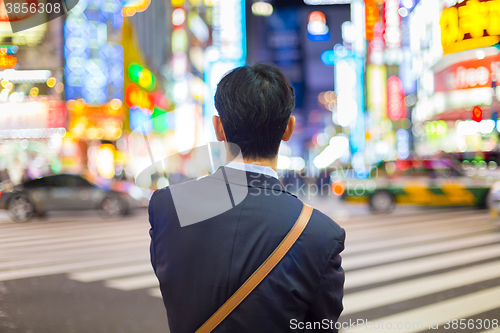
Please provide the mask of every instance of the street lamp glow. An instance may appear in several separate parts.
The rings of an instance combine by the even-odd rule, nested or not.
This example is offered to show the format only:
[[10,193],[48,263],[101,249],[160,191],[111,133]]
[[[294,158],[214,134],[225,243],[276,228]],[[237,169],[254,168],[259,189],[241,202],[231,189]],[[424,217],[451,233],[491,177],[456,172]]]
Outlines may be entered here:
[[273,6],[269,3],[260,1],[255,3],[254,3],[251,8],[252,8],[252,13],[257,16],[268,16],[272,15],[273,11]]
[[330,143],[319,155],[314,158],[313,163],[316,168],[321,169],[326,168],[342,156],[349,148],[349,141],[347,137],[343,135],[338,135],[330,139]]

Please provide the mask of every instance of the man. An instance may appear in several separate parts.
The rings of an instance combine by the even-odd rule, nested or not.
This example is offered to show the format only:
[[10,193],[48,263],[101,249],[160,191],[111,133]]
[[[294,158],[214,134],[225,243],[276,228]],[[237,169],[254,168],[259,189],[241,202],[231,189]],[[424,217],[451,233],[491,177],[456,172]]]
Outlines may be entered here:
[[[171,332],[176,333],[193,333],[243,284],[277,247],[295,223],[304,205],[285,189],[278,179],[276,171],[278,151],[281,141],[289,141],[295,126],[295,117],[290,115],[295,106],[293,90],[282,73],[272,66],[260,64],[235,69],[224,76],[218,85],[214,103],[220,116],[213,116],[213,123],[218,141],[236,144],[241,150],[243,162],[231,162],[212,175],[193,182],[177,185],[181,190],[195,184],[227,187],[228,192],[245,190],[246,196],[236,203],[232,198],[232,208],[200,222],[187,225],[179,218],[182,214],[175,211],[183,204],[173,195],[174,189],[167,188],[156,191],[151,200],[149,208],[152,265],[159,280]],[[342,310],[344,274],[339,254],[343,250],[345,234],[342,228],[321,212],[314,210],[308,225],[290,250],[270,273],[249,295],[213,332],[233,332],[238,333],[336,331],[335,323]],[[219,195],[207,195],[205,191],[193,191],[183,199],[190,202],[193,210],[202,211],[218,205]],[[230,148],[231,155],[236,156],[237,152]],[[304,327],[313,327],[317,330],[308,330]],[[244,182],[239,176],[244,174]]]

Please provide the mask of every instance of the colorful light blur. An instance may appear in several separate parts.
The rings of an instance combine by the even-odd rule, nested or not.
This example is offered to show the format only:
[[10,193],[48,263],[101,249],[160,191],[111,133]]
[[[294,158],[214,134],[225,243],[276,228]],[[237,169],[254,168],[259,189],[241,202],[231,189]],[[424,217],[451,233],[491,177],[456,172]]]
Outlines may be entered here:
[[441,31],[441,40],[444,53],[447,54],[494,45],[500,41],[500,37],[497,36],[500,34],[500,6],[497,0],[482,1],[472,0],[465,0],[443,10],[440,21]]
[[379,9],[375,1],[376,0],[365,0],[365,28],[366,40],[370,41],[373,40],[374,36],[374,28],[375,24],[379,21]]
[[151,111],[154,109],[154,99],[153,95],[141,90],[138,86],[132,83],[127,86],[125,92],[125,104],[130,108],[136,106],[142,108],[147,109]]
[[128,69],[128,74],[131,80],[136,83],[143,88],[151,91],[155,89],[156,85],[156,81],[155,77],[152,72],[145,68],[133,62]]
[[96,160],[97,162],[97,170],[100,176],[106,179],[112,179],[115,173],[115,166],[114,162],[115,162],[114,156],[115,152],[115,147],[110,144],[102,144],[97,152]]
[[118,33],[123,24],[122,5],[121,0],[111,0],[99,6],[91,6],[85,1],[81,1],[75,6],[66,19],[64,31],[65,39],[65,54],[66,64],[65,69],[66,87],[65,92],[67,100],[83,98],[89,104],[104,104],[113,98],[123,99],[124,70],[123,65],[123,47],[107,39],[109,35]]
[[269,3],[261,1],[260,1],[253,3],[251,9],[253,14],[257,16],[268,16],[272,15],[273,11],[273,6]]
[[387,114],[390,120],[396,121],[406,117],[406,106],[404,101],[405,95],[402,83],[398,76],[392,76],[388,78],[387,85]]
[[228,71],[234,68],[245,65],[247,52],[246,43],[245,4],[244,0],[221,0],[217,1],[213,1],[214,7],[213,6],[214,15],[212,37],[213,41],[212,46],[205,51],[204,82],[208,88],[205,92],[204,103],[204,111],[205,133],[207,140],[215,140],[215,135],[212,125],[212,118],[216,113],[214,105],[214,97],[217,84],[224,74]]
[[321,169],[325,168],[329,166],[347,152],[349,151],[349,141],[348,137],[342,134],[343,135],[338,135],[330,139],[329,145],[317,156],[314,158],[313,163],[316,168]]
[[129,17],[133,16],[138,12],[142,12],[146,10],[150,5],[151,4],[151,0],[123,0],[123,4],[122,13],[123,17]]
[[330,34],[329,29],[326,23],[326,17],[322,12],[318,11],[314,11],[308,15],[307,35],[308,39],[312,41],[328,41],[330,38]]
[[332,192],[337,196],[341,196],[344,194],[345,190],[345,186],[343,182],[339,181],[332,183]]
[[17,58],[15,56],[7,54],[1,54],[0,52],[0,69],[12,69],[16,66],[17,62]]

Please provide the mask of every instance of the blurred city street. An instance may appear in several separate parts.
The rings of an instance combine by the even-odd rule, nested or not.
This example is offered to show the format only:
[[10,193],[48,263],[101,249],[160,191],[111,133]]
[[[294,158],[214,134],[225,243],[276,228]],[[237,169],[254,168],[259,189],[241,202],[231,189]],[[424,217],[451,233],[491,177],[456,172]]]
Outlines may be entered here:
[[[0,331],[5,333],[24,332],[48,333],[59,332],[124,332],[167,332],[166,318],[157,282],[149,262],[149,243],[147,210],[141,210],[129,217],[105,220],[93,213],[57,213],[26,223],[14,223],[4,214],[0,215]],[[500,224],[492,220],[488,212],[472,207],[427,209],[415,207],[399,207],[390,215],[368,215],[367,207],[360,205],[347,205],[331,197],[305,200],[332,217],[347,231],[346,249],[343,253],[343,266],[346,272],[346,294],[344,300],[344,312],[339,322],[366,320],[373,322],[423,322],[423,328],[401,329],[397,332],[423,332],[428,330],[429,319],[439,320],[439,332],[448,332],[443,326],[445,319],[499,320],[500,309]],[[498,330],[473,329],[468,332],[498,332]],[[363,331],[358,328],[349,332]]]
[[[150,263],[148,207],[153,191],[212,174],[231,160],[226,141],[240,146],[244,162],[272,168],[285,188],[338,222],[348,232],[342,262],[346,273],[344,309],[339,320],[340,332],[500,332],[500,0],[56,0],[0,0],[0,333],[163,333],[169,331],[160,289]],[[253,69],[259,64],[263,71],[237,83],[246,89],[223,93],[228,72]],[[185,210],[202,216],[217,205],[191,196],[202,191],[188,191],[189,206]],[[278,68],[284,88],[275,93],[266,82],[252,93],[250,80],[272,80],[273,67]],[[208,188],[209,196],[230,208],[237,206],[230,185],[222,185],[222,196]],[[178,265],[158,265],[183,270],[203,266],[191,263],[194,256]],[[198,281],[183,287],[171,282],[173,291],[194,291]],[[184,283],[185,276],[202,278],[206,274],[184,274],[179,281]],[[177,236],[168,245],[189,243]],[[262,95],[257,103],[250,95]],[[249,155],[246,145],[257,152]],[[169,255],[182,253],[177,247]]]

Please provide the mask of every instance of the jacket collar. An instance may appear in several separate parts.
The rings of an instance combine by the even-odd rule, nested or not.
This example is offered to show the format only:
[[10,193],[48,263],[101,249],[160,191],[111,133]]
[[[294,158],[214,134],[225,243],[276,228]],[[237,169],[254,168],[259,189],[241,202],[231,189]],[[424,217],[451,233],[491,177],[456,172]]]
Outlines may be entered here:
[[[275,191],[279,191],[295,196],[286,190],[286,189],[280,181],[274,177],[264,174],[240,170],[232,168],[226,167],[220,167],[215,173],[209,176],[222,181],[229,183],[243,186],[247,186],[253,188],[258,188],[270,190]],[[246,173],[246,182],[244,181],[245,177],[242,177],[241,173]]]

